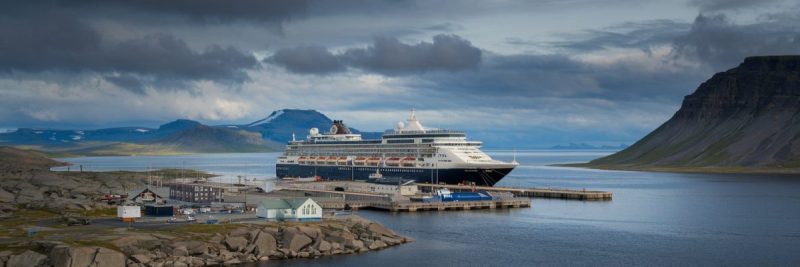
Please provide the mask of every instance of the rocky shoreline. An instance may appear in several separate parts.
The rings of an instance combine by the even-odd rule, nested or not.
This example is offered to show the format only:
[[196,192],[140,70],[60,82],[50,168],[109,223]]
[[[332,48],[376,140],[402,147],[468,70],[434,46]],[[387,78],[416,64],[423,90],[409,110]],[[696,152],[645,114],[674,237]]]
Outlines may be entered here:
[[134,267],[155,266],[189,266],[234,265],[252,262],[298,258],[314,258],[333,255],[358,253],[381,249],[413,241],[413,239],[399,235],[379,224],[357,217],[344,219],[327,219],[321,222],[220,225],[190,225],[180,226],[172,231],[146,231],[127,229],[115,229],[110,233],[92,236],[85,240],[62,240],[46,238],[29,242],[18,247],[27,249],[14,251],[0,251],[0,267],[35,266],[126,266]]
[[[226,223],[214,225],[198,224],[172,224],[126,227],[112,221],[107,213],[114,207],[96,200],[104,194],[122,194],[133,188],[143,185],[147,174],[132,172],[52,172],[48,168],[62,164],[36,152],[0,147],[0,267],[69,266],[204,266],[233,265],[264,261],[360,253],[412,242],[411,238],[399,235],[379,224],[356,216],[344,218],[327,217],[318,222],[277,222],[255,221],[251,223]],[[65,212],[77,212],[107,222],[78,226],[65,226],[59,219]]]

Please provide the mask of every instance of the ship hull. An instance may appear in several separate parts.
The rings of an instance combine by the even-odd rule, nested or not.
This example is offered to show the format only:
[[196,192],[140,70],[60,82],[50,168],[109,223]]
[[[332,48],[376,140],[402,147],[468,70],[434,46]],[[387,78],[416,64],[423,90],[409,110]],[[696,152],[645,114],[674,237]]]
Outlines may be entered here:
[[306,165],[290,164],[276,164],[276,174],[278,178],[299,177],[307,177],[318,176],[322,179],[327,180],[365,180],[378,169],[384,177],[400,177],[406,179],[412,179],[419,183],[435,183],[456,184],[473,182],[478,185],[483,186],[493,186],[514,169],[512,168],[460,168],[438,169],[391,167],[347,166]]

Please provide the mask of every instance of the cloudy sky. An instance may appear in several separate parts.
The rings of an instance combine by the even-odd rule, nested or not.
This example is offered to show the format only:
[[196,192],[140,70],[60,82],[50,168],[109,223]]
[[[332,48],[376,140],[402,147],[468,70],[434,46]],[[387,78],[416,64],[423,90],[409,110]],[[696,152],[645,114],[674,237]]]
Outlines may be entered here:
[[577,142],[597,144],[631,144],[674,114],[683,98],[714,73],[734,67],[748,55],[800,54],[800,2],[779,0],[578,0],[494,1],[429,0],[362,1],[153,0],[34,0],[0,2],[0,128],[34,127],[47,128],[97,128],[115,126],[154,126],[182,117],[210,124],[247,123],[282,108],[317,109],[360,130],[387,130],[414,107],[426,126],[463,129],[488,143],[539,146]]

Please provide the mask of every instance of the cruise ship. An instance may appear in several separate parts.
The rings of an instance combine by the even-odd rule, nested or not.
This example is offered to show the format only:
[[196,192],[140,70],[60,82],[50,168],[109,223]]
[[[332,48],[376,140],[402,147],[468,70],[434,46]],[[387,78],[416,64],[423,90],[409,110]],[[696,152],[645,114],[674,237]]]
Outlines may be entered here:
[[464,132],[451,130],[425,129],[412,112],[406,123],[398,122],[394,129],[385,131],[379,139],[372,140],[362,139],[360,134],[353,134],[341,120],[334,120],[333,125],[327,133],[322,133],[316,128],[311,128],[306,140],[290,140],[283,154],[277,158],[276,174],[279,178],[312,177],[327,180],[366,180],[372,176],[397,177],[414,180],[421,183],[470,184],[485,186],[493,186],[514,169],[519,164],[515,162],[504,162],[495,160],[480,150],[482,142],[467,140]]

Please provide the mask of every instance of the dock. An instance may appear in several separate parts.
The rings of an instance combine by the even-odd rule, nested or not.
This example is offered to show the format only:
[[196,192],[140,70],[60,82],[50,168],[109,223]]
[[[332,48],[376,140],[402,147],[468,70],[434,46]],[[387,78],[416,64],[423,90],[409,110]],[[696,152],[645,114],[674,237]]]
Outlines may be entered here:
[[528,198],[514,198],[510,199],[491,200],[481,201],[468,201],[446,202],[372,202],[356,201],[347,204],[354,209],[365,208],[369,208],[394,212],[436,211],[457,210],[486,209],[515,208],[526,208],[531,206],[531,200]]
[[[406,200],[397,200],[382,194],[377,194],[337,191],[313,189],[287,188],[282,190],[302,193],[304,196],[322,198],[318,202],[324,209],[340,209],[349,208],[354,210],[363,209],[371,209],[395,212],[438,211],[490,209],[527,208],[531,207],[531,199],[524,197],[502,198],[480,201],[429,202],[414,202]],[[338,199],[334,199],[335,196],[342,197]]]
[[501,192],[510,193],[517,197],[540,198],[549,198],[573,200],[592,201],[611,201],[613,196],[611,192],[603,191],[580,190],[566,189],[521,188],[505,187],[472,186],[468,185],[458,185],[436,184],[418,183],[417,185],[424,191],[432,192],[434,188],[446,188],[453,192],[483,190],[490,192]]

